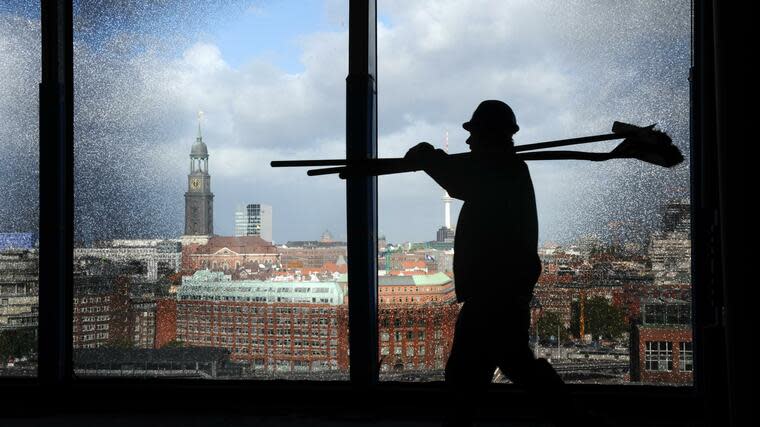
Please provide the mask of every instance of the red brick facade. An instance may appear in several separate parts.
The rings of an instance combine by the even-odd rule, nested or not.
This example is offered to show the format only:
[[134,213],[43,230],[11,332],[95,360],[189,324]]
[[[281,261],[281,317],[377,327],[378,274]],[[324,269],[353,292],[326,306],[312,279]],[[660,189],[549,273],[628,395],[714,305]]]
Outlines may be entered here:
[[76,278],[74,288],[73,327],[73,348],[96,348],[104,346],[131,346],[132,332],[132,326],[131,309],[129,297],[129,279],[125,277],[96,277],[87,278]]
[[155,342],[154,347],[159,349],[176,340],[177,332],[177,302],[175,298],[159,299],[156,302],[156,315]]
[[193,244],[183,245],[182,256],[182,269],[193,271],[206,269],[217,271],[231,272],[248,265],[271,264],[280,264],[280,254],[275,246],[257,236],[226,237],[220,236],[210,237],[206,245]]
[[190,346],[227,348],[231,353],[231,361],[248,362],[255,370],[267,372],[306,372],[330,370],[348,371],[348,320],[347,307],[323,304],[278,303],[195,301],[178,301],[176,329],[178,340]]
[[450,352],[454,334],[454,329],[460,306],[453,301],[448,303],[418,305],[414,304],[381,306],[379,313],[379,353],[380,367],[382,371],[397,370],[440,370],[444,368]]
[[[692,328],[685,326],[654,326],[649,325],[645,326],[637,326],[632,338],[632,353],[631,380],[644,383],[653,384],[662,383],[688,385],[693,384],[693,359]],[[687,352],[682,352],[683,348]]]

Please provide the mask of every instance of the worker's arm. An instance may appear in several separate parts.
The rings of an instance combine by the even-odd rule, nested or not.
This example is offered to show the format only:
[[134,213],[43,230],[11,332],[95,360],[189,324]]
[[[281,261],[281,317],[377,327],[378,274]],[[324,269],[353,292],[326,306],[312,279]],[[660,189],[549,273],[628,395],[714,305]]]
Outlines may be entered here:
[[440,149],[436,149],[430,144],[425,141],[409,149],[404,158],[423,163],[425,172],[447,191],[450,196],[462,200],[467,200],[479,186],[475,182],[478,178],[477,174],[472,171],[472,159],[470,155],[463,155],[451,156]]

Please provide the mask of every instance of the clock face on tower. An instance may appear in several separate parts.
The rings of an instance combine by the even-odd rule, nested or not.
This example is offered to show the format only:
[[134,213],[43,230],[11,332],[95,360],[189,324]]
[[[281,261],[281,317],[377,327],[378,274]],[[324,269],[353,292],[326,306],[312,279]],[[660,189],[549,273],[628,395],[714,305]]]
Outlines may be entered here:
[[197,190],[200,189],[201,185],[201,183],[200,179],[195,178],[191,180],[191,187],[193,190]]

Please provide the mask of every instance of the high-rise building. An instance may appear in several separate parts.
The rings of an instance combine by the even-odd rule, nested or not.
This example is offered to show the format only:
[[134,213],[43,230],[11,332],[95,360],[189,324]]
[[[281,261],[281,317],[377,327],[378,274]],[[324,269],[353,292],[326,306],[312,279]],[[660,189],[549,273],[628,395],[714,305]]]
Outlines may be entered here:
[[208,149],[202,139],[201,130],[199,122],[197,141],[191,146],[190,161],[190,172],[188,176],[188,189],[185,195],[185,230],[183,238],[184,242],[197,241],[201,244],[206,239],[213,235],[213,194],[210,189],[210,176],[208,172]]
[[244,205],[239,205],[235,213],[235,236],[258,236],[267,241],[272,243],[272,206],[263,204],[246,204]]
[[651,259],[655,285],[682,284],[691,284],[691,247],[690,224],[690,204],[686,201],[674,201],[666,205],[663,209],[663,222],[662,231],[655,234],[650,242],[649,253]]
[[436,242],[453,243],[455,236],[455,230],[445,226],[440,228],[437,232],[436,237]]
[[37,249],[0,249],[0,331],[24,329],[33,329],[38,326],[39,288],[39,258]]

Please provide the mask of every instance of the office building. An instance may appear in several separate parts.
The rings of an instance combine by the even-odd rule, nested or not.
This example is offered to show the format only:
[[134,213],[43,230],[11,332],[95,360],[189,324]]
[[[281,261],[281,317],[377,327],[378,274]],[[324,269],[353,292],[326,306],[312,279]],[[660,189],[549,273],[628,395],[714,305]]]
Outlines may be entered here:
[[272,242],[272,206],[263,204],[246,204],[237,206],[235,214],[235,236],[257,236],[268,242]]

